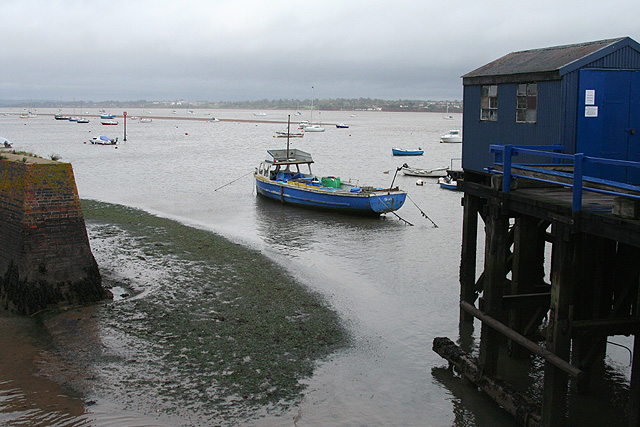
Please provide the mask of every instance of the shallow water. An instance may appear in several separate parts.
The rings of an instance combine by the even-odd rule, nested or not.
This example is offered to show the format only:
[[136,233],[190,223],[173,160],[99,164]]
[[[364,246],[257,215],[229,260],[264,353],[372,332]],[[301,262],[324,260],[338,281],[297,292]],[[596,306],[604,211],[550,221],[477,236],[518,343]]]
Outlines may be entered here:
[[[34,152],[45,157],[56,153],[73,165],[80,197],[135,207],[220,235],[259,251],[284,268],[311,291],[319,293],[340,318],[353,342],[317,363],[311,376],[303,380],[305,389],[300,400],[286,410],[262,409],[255,418],[234,420],[241,425],[400,425],[514,425],[513,421],[483,395],[463,385],[445,369],[447,363],[431,350],[433,338],[442,335],[458,341],[458,276],[462,212],[459,193],[443,190],[432,180],[418,187],[415,177],[395,176],[396,168],[406,162],[416,168],[446,166],[461,154],[461,144],[439,144],[439,135],[461,126],[461,116],[445,121],[439,114],[359,112],[320,112],[323,123],[350,123],[349,130],[327,126],[324,133],[307,133],[304,138],[291,140],[292,147],[313,153],[315,174],[357,179],[363,184],[387,186],[393,181],[408,192],[410,198],[398,213],[411,227],[391,214],[378,219],[343,216],[283,206],[256,196],[250,173],[270,148],[284,148],[285,140],[272,138],[275,132],[286,128],[284,124],[158,120],[148,123],[127,122],[127,142],[123,142],[124,126],[101,126],[94,117],[89,125],[55,121],[48,115],[30,119],[0,116],[0,134],[14,142],[14,149]],[[156,401],[158,413],[140,395],[114,399],[101,398],[88,407],[85,415],[68,414],[70,423],[100,425],[172,425],[174,416],[189,425],[208,425],[212,418],[195,404],[197,399],[183,397],[190,409],[188,419],[171,407],[172,403]],[[134,263],[130,271],[121,271],[123,283],[148,280],[169,281],[176,279],[168,264],[151,267],[144,262]],[[618,361],[626,350],[611,348],[611,380],[615,387],[624,389],[629,367]],[[110,348],[131,337],[99,322],[97,338]],[[117,147],[83,144],[91,135],[119,136],[121,142]],[[424,148],[424,157],[392,157],[391,147]],[[252,111],[210,111],[218,118],[253,119]],[[97,388],[88,384],[71,384],[90,402]],[[286,121],[288,112],[270,112],[262,119]],[[0,402],[0,410],[17,420],[16,412]],[[142,300],[156,289],[150,285],[135,298]],[[157,114],[171,116],[170,111],[153,111]],[[102,238],[100,244],[119,246]],[[133,368],[131,376],[142,375]],[[421,212],[437,224],[437,229]]]

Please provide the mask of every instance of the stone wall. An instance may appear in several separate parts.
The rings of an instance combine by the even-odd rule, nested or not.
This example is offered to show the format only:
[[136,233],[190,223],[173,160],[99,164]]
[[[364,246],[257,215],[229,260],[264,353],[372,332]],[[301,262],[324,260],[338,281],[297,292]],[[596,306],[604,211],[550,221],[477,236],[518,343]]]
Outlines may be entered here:
[[98,267],[91,252],[79,198],[71,165],[27,156],[0,153],[5,158],[0,160],[0,311],[8,311],[20,314],[30,314],[55,305],[89,303],[108,297],[110,293],[103,288]]

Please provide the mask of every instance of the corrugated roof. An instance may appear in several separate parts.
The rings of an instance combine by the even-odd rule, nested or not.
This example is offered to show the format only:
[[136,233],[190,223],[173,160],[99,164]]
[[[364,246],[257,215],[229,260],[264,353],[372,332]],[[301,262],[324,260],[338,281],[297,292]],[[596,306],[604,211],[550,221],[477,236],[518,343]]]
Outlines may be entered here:
[[464,78],[491,76],[509,75],[527,73],[547,73],[556,71],[599,50],[625,39],[626,37],[568,45],[513,52],[506,55],[462,76]]

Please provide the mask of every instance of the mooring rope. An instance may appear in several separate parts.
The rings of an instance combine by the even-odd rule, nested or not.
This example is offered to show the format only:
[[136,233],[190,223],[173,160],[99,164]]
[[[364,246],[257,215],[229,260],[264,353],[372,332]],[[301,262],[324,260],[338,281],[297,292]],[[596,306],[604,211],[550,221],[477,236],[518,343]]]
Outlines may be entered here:
[[434,228],[438,228],[438,225],[432,220],[426,214],[411,198],[407,193],[407,198],[414,204],[425,218],[426,218],[433,224]]
[[[390,210],[389,212],[393,214],[399,219],[407,224],[411,226],[413,226],[413,224],[401,217],[394,211]],[[373,195],[378,198],[378,200],[388,209],[392,209],[377,195]]]
[[254,172],[252,171],[249,172],[241,176],[240,177],[233,180],[232,181],[225,184],[215,189],[214,191],[218,191],[220,189],[233,183],[250,174]]
[[391,211],[396,217],[402,221],[403,221],[410,226],[414,226],[415,225],[411,223],[398,215],[395,211]]

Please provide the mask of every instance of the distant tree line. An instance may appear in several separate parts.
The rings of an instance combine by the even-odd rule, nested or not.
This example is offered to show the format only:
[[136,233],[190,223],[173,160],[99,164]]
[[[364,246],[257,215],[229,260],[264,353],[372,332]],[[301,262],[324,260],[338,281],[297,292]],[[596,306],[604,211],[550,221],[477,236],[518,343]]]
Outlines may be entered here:
[[[127,101],[101,101],[97,102],[89,101],[16,101],[0,100],[0,107],[16,107],[23,108],[28,104],[30,109],[45,108],[161,108],[184,109],[241,109],[264,110],[309,110],[311,106],[311,99],[283,99],[273,100],[264,99],[251,101],[198,101],[192,102],[183,100],[171,101],[149,101],[145,100]],[[336,99],[317,99],[313,101],[313,108],[317,110],[360,111],[364,110],[381,111],[406,111],[441,112],[462,113],[462,101],[456,100],[449,101],[417,100],[386,100],[366,98],[349,99],[338,98]]]

